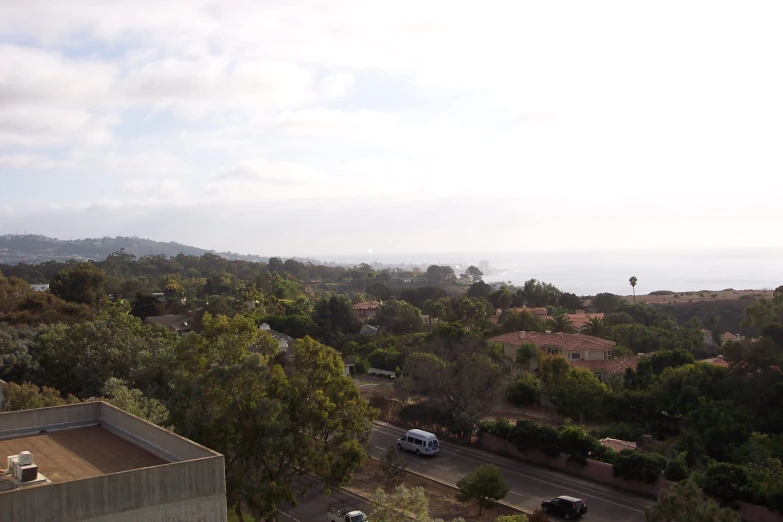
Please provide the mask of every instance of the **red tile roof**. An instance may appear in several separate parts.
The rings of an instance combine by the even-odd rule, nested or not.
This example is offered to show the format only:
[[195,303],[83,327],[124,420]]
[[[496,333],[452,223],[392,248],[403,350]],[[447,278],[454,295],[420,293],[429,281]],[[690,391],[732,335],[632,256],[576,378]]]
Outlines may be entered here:
[[609,350],[615,346],[615,342],[596,337],[579,334],[553,333],[525,332],[513,332],[494,337],[489,339],[489,341],[507,345],[518,345],[528,342],[532,342],[539,348],[546,346],[556,346],[566,351],[573,351],[596,350],[604,351]]
[[572,366],[580,368],[585,368],[592,371],[599,370],[614,374],[623,374],[627,368],[636,369],[638,361],[638,356],[632,356],[619,359],[596,360],[574,359],[569,360]]
[[737,336],[729,332],[724,332],[720,337],[722,341],[729,341],[737,339]]
[[609,448],[617,452],[628,449],[636,450],[637,446],[636,442],[632,442],[609,438],[605,438],[600,440],[601,445]]
[[727,362],[723,356],[717,356],[719,357],[710,358],[699,361],[699,362],[711,364],[727,368],[729,367],[729,363]]
[[589,323],[591,318],[596,318],[603,319],[604,315],[603,313],[577,313],[575,314],[564,314],[571,320],[573,328],[579,330],[583,327],[588,323]]
[[383,303],[376,301],[368,301],[366,302],[362,302],[352,305],[352,310],[375,310],[381,307]]

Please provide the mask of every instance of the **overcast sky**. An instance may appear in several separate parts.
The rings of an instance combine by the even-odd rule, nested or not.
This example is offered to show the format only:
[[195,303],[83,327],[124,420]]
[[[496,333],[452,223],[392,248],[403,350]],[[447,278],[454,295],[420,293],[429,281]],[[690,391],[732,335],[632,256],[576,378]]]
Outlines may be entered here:
[[28,232],[64,238],[129,235],[262,255],[296,255],[423,252],[646,248],[781,247],[783,212],[783,2],[768,2],[434,1],[157,0],[107,1],[0,0],[0,233]]

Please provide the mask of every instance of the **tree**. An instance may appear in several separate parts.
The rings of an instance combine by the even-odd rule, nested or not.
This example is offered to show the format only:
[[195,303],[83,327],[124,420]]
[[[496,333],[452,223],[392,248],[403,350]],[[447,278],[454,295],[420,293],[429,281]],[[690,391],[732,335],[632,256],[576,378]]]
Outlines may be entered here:
[[431,265],[428,268],[425,275],[426,279],[432,284],[452,284],[456,282],[456,276],[452,267],[446,266]]
[[[499,398],[503,386],[502,369],[487,356],[471,350],[461,354],[460,342],[450,352],[453,359],[449,361],[434,354],[412,354],[405,363],[406,371],[418,391],[428,394],[430,398],[449,418],[451,431],[457,436],[468,438],[473,434],[480,420],[490,412]],[[465,346],[476,346],[468,341]],[[444,355],[450,354],[444,350]]]
[[130,313],[134,316],[143,320],[149,317],[160,316],[165,314],[165,305],[157,297],[150,294],[144,294],[138,291],[132,305]]
[[514,363],[517,367],[522,368],[524,372],[529,372],[532,363],[539,360],[541,356],[541,352],[535,344],[530,342],[522,343],[516,353]]
[[393,334],[404,334],[417,332],[422,330],[423,326],[423,322],[420,311],[412,305],[404,301],[398,300],[386,301],[379,309],[375,317],[377,324]]
[[507,310],[500,316],[499,326],[501,331],[505,333],[519,331],[527,331],[532,332],[539,331],[543,331],[543,326],[541,321],[531,313],[525,310],[518,312],[514,310]]
[[498,308],[505,312],[509,307],[513,301],[513,295],[505,285],[498,290],[488,295],[487,299],[493,306],[496,310]]
[[504,482],[500,470],[496,467],[492,465],[482,465],[472,471],[457,482],[459,493],[457,497],[460,501],[465,502],[473,500],[477,501],[479,508],[479,515],[481,515],[483,509],[493,507],[497,501],[505,498],[510,490],[509,486]]
[[728,508],[721,509],[717,502],[706,497],[701,489],[691,479],[679,483],[670,488],[665,489],[660,492],[656,503],[649,506],[645,509],[645,521],[650,522],[741,522],[741,518],[738,513]]
[[471,298],[475,297],[479,297],[486,298],[492,293],[490,285],[486,283],[481,280],[475,282],[468,288],[467,293],[467,297]]
[[719,500],[722,505],[731,506],[735,506],[737,502],[752,500],[752,496],[748,494],[747,489],[750,485],[750,476],[747,468],[743,466],[726,462],[711,462],[704,473],[703,482],[703,489],[705,493]]
[[425,491],[421,486],[410,489],[403,485],[398,485],[392,494],[387,493],[379,487],[370,499],[373,509],[372,517],[375,522],[408,522],[412,518],[425,521],[429,521],[429,506]]
[[466,273],[475,281],[480,281],[484,274],[483,273],[478,267],[472,265],[467,268]]
[[634,480],[652,484],[658,480],[665,470],[667,466],[667,462],[664,457],[655,453],[649,453],[643,454],[631,449],[621,451],[616,457],[613,466],[612,473],[614,477],[620,477],[626,480]]
[[609,327],[605,322],[603,318],[595,317],[591,317],[587,323],[582,327],[582,332],[588,335],[599,337],[606,337],[609,333]]
[[543,355],[540,359],[540,378],[549,393],[557,389],[566,379],[571,366],[566,358],[558,355]]
[[506,390],[506,399],[513,405],[517,407],[522,407],[537,404],[540,398],[542,383],[532,374],[526,373],[509,384]]
[[73,395],[64,400],[56,389],[44,386],[40,388],[32,383],[24,383],[20,385],[12,382],[7,382],[3,390],[4,396],[3,407],[2,411],[8,412],[14,411],[35,409],[62,405],[79,402]]
[[422,308],[422,312],[428,315],[429,329],[432,332],[432,318],[435,316],[440,316],[445,312],[445,308],[443,304],[437,301],[435,301],[428,299],[423,302]]
[[547,319],[546,324],[551,331],[555,333],[572,333],[575,331],[572,320],[565,314],[561,313]]
[[238,360],[204,366],[203,362],[189,354],[182,354],[176,388],[182,389],[175,409],[185,411],[177,428],[180,433],[223,454],[226,461],[227,504],[240,515],[239,505],[245,504],[256,517],[272,517],[278,505],[284,502],[297,504],[292,482],[303,474],[315,477],[328,488],[348,483],[365,456],[363,445],[371,429],[371,420],[378,414],[362,400],[352,380],[342,375],[343,365],[336,351],[307,337],[295,343],[296,358],[286,371],[278,365],[271,365],[267,356],[245,353]]
[[584,368],[571,368],[561,385],[557,387],[553,397],[557,405],[559,414],[568,415],[578,415],[580,424],[584,424],[584,414],[589,411],[596,411],[600,406],[608,390],[590,371]]
[[84,262],[61,270],[50,280],[50,292],[64,300],[98,307],[105,299],[105,276],[102,270],[91,263]]
[[315,305],[312,314],[312,318],[319,328],[319,338],[328,344],[333,344],[340,334],[357,334],[362,327],[352,312],[350,301],[343,295],[334,295],[330,297],[318,300]]
[[155,424],[163,426],[168,421],[169,413],[166,407],[159,400],[147,398],[140,389],[129,389],[126,382],[116,378],[112,377],[106,383],[103,390],[103,394],[108,402],[128,413],[135,415]]
[[632,287],[633,293],[633,297],[634,305],[636,304],[635,301],[635,287],[637,284],[638,280],[636,276],[632,276],[629,280],[629,282]]
[[564,292],[559,297],[557,305],[570,311],[574,311],[579,310],[583,308],[583,303],[581,298],[576,295],[572,293]]
[[391,444],[388,448],[381,462],[381,466],[385,479],[385,489],[388,490],[390,486],[401,480],[405,473],[407,468],[407,461],[397,450],[395,445]]
[[615,308],[621,304],[622,300],[619,296],[609,293],[598,293],[592,300],[592,305],[596,310],[598,312],[607,314],[614,312]]

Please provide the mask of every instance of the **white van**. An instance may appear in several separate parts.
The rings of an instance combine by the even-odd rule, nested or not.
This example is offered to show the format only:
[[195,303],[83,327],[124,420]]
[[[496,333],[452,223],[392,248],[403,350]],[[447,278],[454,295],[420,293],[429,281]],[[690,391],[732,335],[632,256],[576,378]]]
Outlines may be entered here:
[[434,434],[421,430],[413,429],[408,431],[405,435],[397,440],[397,446],[398,450],[404,450],[414,452],[418,455],[436,455],[439,451],[439,443],[437,438]]

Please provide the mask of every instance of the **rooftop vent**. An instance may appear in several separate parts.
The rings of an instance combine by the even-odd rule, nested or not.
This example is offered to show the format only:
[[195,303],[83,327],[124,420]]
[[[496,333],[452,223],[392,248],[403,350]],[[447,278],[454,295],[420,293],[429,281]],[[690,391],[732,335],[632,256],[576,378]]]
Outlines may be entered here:
[[8,466],[8,473],[15,479],[22,483],[34,481],[38,478],[38,466],[34,464],[32,454],[28,451],[22,451],[18,455],[8,456],[7,460]]

